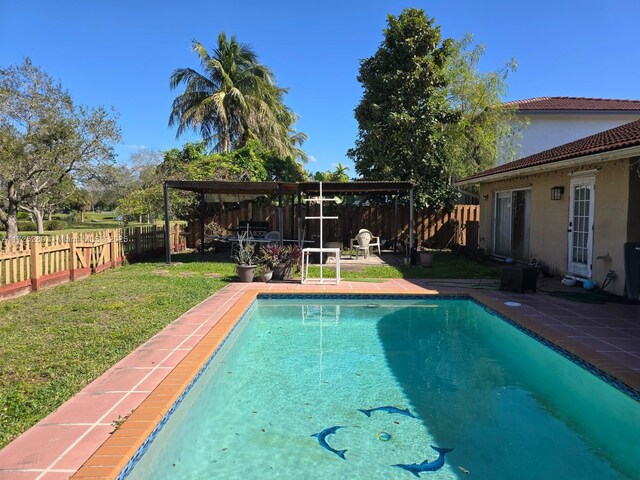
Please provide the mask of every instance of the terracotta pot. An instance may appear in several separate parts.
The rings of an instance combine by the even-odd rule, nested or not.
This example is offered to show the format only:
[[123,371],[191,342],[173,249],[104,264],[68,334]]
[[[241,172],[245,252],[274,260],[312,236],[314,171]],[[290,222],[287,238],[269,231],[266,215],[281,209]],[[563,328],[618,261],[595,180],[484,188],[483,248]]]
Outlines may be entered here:
[[292,268],[284,264],[280,264],[282,265],[275,266],[273,270],[273,280],[288,280],[292,278]]
[[422,266],[427,267],[431,267],[433,264],[433,253],[428,251],[421,251],[420,254],[420,262]]
[[236,265],[237,274],[240,278],[240,282],[247,283],[253,282],[253,279],[255,275],[256,267],[255,265]]
[[261,271],[260,274],[260,280],[263,282],[268,282],[272,279],[273,273],[273,271]]

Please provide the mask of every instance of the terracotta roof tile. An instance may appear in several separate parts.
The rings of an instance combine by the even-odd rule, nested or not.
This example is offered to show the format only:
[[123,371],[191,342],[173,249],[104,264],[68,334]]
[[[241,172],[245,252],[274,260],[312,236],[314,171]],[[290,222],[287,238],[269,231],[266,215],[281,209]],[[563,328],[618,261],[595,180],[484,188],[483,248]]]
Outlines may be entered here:
[[640,145],[640,120],[639,120],[611,129],[547,150],[489,169],[461,180],[466,181],[485,177],[493,175],[540,165],[547,164],[598,153],[602,153]]
[[538,97],[535,98],[506,102],[505,105],[514,107],[520,111],[560,110],[622,111],[640,111],[640,100],[610,99],[575,97]]

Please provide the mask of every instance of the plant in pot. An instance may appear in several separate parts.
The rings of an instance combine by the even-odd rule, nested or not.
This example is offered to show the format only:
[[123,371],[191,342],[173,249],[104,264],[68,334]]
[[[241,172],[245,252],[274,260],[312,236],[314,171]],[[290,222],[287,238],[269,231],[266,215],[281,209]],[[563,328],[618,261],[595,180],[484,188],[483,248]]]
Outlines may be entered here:
[[273,270],[273,278],[280,280],[288,280],[292,278],[292,273],[295,266],[295,272],[299,272],[302,255],[302,251],[300,247],[296,245],[292,245],[290,246],[275,246],[278,250],[278,261]]
[[261,281],[266,282],[270,281],[273,275],[273,270],[280,262],[280,258],[281,248],[276,245],[268,245],[261,248],[258,262],[259,266],[259,273]]
[[234,259],[236,260],[236,270],[241,282],[246,282],[244,283],[252,282],[255,275],[256,268],[257,268],[254,246],[246,241],[246,234],[239,236],[237,249],[234,255]]
[[433,251],[427,248],[429,246],[428,242],[424,242],[422,247],[419,248],[419,257],[421,266],[425,267],[429,267],[433,266]]

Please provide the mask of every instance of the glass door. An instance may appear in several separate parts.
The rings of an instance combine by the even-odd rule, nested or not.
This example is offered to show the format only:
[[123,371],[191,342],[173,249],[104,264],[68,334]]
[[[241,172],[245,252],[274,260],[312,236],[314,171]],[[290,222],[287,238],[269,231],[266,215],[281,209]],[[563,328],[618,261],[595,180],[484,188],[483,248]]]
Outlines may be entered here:
[[530,221],[531,201],[531,190],[526,190],[516,190],[497,192],[495,206],[494,253],[499,256],[515,258],[521,260],[529,260]]
[[593,222],[593,217],[595,194],[594,186],[595,182],[595,177],[585,177],[587,178],[572,179],[571,184],[568,235],[568,272],[574,274],[590,278],[592,273]]

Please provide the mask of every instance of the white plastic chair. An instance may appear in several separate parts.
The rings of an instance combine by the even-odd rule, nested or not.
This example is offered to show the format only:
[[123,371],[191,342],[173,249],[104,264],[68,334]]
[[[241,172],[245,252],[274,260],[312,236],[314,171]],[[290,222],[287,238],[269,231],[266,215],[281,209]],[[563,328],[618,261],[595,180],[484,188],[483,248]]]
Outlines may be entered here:
[[379,257],[381,254],[381,246],[380,237],[373,236],[373,235],[369,230],[365,229],[361,229],[358,233],[365,232],[369,233],[370,236],[371,234],[371,239],[369,243],[369,247],[371,248],[373,247],[377,247]]
[[360,251],[363,251],[365,260],[369,255],[369,248],[372,237],[372,233],[367,230],[360,230],[354,240],[358,243],[354,245],[352,241],[352,246],[355,250],[357,261]]
[[266,233],[264,237],[265,240],[269,240],[272,241],[268,243],[278,243],[280,240],[280,235],[279,231],[269,231],[271,232]]

